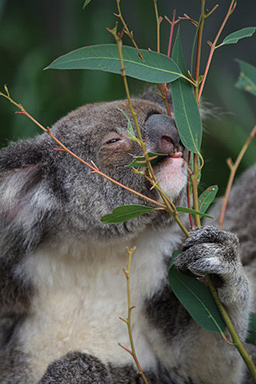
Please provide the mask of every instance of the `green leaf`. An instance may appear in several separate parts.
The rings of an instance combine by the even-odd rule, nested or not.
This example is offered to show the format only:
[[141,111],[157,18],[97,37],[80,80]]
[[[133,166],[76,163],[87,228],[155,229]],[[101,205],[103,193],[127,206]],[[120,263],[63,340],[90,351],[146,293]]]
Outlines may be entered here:
[[195,321],[202,327],[213,332],[223,333],[226,327],[224,322],[211,293],[209,288],[204,284],[195,278],[180,273],[173,264],[169,271],[169,281],[173,292]]
[[130,138],[134,141],[138,141],[138,139],[136,138],[134,130],[131,122],[127,114],[120,108],[118,108],[126,118],[128,123],[127,133],[128,133],[129,138]]
[[[146,166],[146,160],[144,156],[140,156],[142,157],[137,157],[129,164],[125,166],[127,167],[141,167]],[[148,152],[147,154],[151,164],[153,165],[160,161],[161,159],[161,158],[169,156],[169,155],[164,154],[160,154]]]
[[85,0],[83,7],[83,9],[89,4],[91,0]]
[[256,96],[256,67],[245,62],[240,60],[237,60],[239,64],[240,68],[240,75],[236,85],[238,88],[246,91]]
[[187,71],[184,60],[182,47],[181,43],[180,30],[178,30],[173,50],[172,58],[177,65],[180,69],[183,75],[187,76]]
[[[126,75],[134,78],[152,83],[169,83],[177,79],[182,75],[178,67],[173,60],[165,55],[156,52],[145,50],[139,50],[135,48],[127,46],[123,46],[122,51]],[[100,70],[118,74],[121,74],[120,67],[120,61],[117,46],[114,44],[109,44],[105,45],[98,45],[81,48],[70,52],[54,60],[46,69],[87,69]],[[144,61],[140,58],[139,53],[143,55]]]
[[172,94],[175,119],[178,131],[182,142],[185,147],[189,150],[194,153],[200,153],[201,142],[202,138],[202,124],[200,115],[197,103],[194,94],[193,90],[191,86],[188,82],[183,79],[178,79],[172,83]]
[[224,39],[222,43],[217,46],[218,47],[229,44],[233,44],[237,43],[240,39],[252,36],[255,32],[256,31],[256,27],[247,27],[237,31],[230,34]]
[[200,215],[200,216],[209,218],[213,219],[214,218],[204,213],[197,211],[196,210],[185,207],[176,206],[176,210],[179,212],[188,213],[195,215]]
[[218,186],[216,185],[214,185],[209,187],[199,196],[198,200],[199,206],[199,210],[201,213],[205,213],[208,209],[211,204],[215,198],[218,191]]
[[111,214],[106,215],[101,218],[101,222],[105,224],[114,224],[124,222],[126,221],[142,215],[153,210],[156,210],[156,208],[140,205],[126,205],[115,208]]
[[256,314],[252,312],[250,312],[249,323],[248,331],[247,335],[246,342],[251,344],[256,345]]

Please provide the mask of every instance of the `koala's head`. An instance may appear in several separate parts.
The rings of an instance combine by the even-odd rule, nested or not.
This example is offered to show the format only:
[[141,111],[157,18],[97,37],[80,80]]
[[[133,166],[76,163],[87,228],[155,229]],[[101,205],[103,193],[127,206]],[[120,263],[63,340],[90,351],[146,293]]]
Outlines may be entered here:
[[[100,218],[119,206],[130,204],[139,204],[148,205],[149,203],[99,175],[91,172],[89,168],[67,153],[56,150],[57,145],[46,133],[31,140],[21,141],[1,151],[0,160],[1,177],[0,181],[1,203],[1,215],[4,219],[4,226],[16,237],[27,236],[27,241],[22,243],[27,247],[37,243],[43,238],[69,236],[104,238],[135,233],[150,225],[161,225],[169,221],[169,214],[163,211],[155,211],[124,223],[112,225],[101,224]],[[140,146],[128,136],[128,121],[121,109],[133,120],[131,114],[121,101],[88,105],[75,110],[59,121],[52,127],[52,133],[69,149],[88,163],[94,162],[101,171],[121,183],[149,197],[159,200],[159,193],[144,176],[134,173],[130,167],[126,167],[137,156],[143,156]],[[182,157],[183,148],[173,118],[167,116],[165,110],[160,104],[141,99],[133,99],[134,110],[139,110],[138,119],[143,139],[147,144],[147,151],[169,155],[155,165],[154,170],[162,190],[177,204],[180,200],[186,181],[186,164]]]

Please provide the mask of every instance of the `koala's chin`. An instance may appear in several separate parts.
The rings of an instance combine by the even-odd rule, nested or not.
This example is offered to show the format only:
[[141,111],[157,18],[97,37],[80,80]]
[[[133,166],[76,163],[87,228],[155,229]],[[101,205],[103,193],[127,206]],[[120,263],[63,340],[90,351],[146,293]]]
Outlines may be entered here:
[[158,165],[154,166],[154,171],[160,186],[162,190],[166,195],[169,199],[175,203],[180,202],[181,196],[186,184],[187,180],[187,166],[186,162],[182,156],[180,151],[177,155],[170,156],[165,159]]

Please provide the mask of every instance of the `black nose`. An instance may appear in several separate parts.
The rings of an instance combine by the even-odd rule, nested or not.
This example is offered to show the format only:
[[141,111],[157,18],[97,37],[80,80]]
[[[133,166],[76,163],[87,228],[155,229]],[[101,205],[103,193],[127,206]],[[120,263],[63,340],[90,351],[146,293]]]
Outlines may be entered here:
[[180,138],[176,127],[175,120],[167,115],[153,114],[147,120],[145,124],[146,128],[146,135],[148,140],[147,143],[147,151],[154,152],[164,154],[172,154],[175,149],[179,146],[180,142]]

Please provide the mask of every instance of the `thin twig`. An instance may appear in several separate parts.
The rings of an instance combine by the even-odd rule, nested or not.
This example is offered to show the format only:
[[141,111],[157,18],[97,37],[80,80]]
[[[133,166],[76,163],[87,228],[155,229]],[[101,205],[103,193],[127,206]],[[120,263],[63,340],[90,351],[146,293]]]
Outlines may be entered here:
[[172,22],[166,15],[165,18],[169,23],[171,26],[170,32],[168,45],[167,56],[170,57],[171,52],[171,48],[173,39],[174,29],[175,25],[181,20],[176,20],[176,10],[173,11],[173,15]]
[[221,302],[218,296],[218,294],[209,277],[210,276],[206,276],[207,281],[209,285],[209,287],[217,305],[220,312],[232,338],[235,347],[236,347],[247,366],[251,374],[255,381],[256,383],[256,368],[251,357],[246,350],[235,329],[231,320],[225,308]]
[[202,82],[200,86],[199,92],[198,95],[198,102],[200,102],[201,97],[205,84],[206,80],[209,70],[213,55],[216,48],[217,43],[221,33],[223,30],[230,16],[233,12],[235,8],[236,4],[235,0],[231,0],[230,6],[217,34],[213,42],[213,43],[210,44],[210,51],[209,55],[205,69]]
[[143,371],[137,357],[133,338],[131,320],[132,311],[135,307],[131,305],[130,283],[130,270],[132,258],[132,256],[136,248],[128,249],[127,247],[127,250],[129,257],[127,268],[124,272],[126,278],[127,294],[128,315],[127,319],[119,318],[127,324],[128,331],[131,349],[131,351],[127,348],[120,344],[119,345],[130,354],[133,358],[136,365],[138,369],[138,373],[142,378],[145,384],[149,384]]

